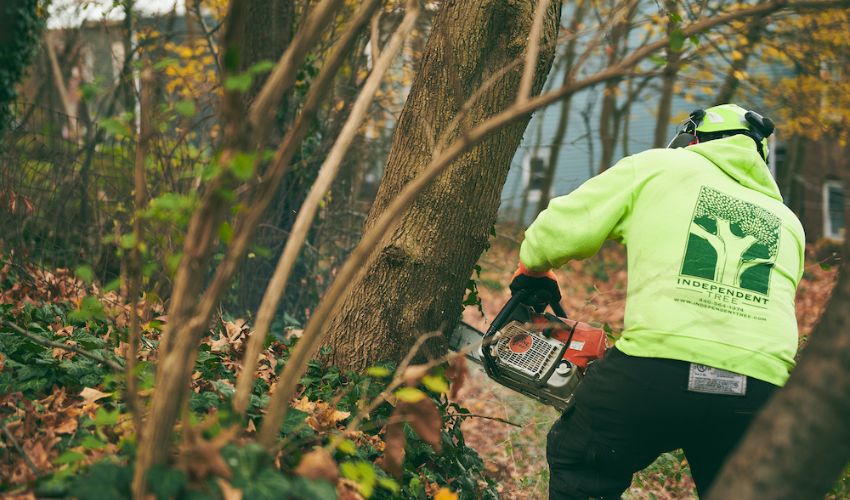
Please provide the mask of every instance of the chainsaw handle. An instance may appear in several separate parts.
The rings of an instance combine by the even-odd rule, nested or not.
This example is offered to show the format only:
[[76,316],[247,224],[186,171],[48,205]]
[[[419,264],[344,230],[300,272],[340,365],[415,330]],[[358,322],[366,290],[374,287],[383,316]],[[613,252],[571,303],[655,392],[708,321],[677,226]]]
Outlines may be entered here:
[[[531,290],[519,290],[512,296],[499,312],[490,325],[484,336],[485,339],[493,335],[506,324],[517,307],[525,303],[524,300],[531,294]],[[559,302],[553,300],[549,305],[556,316],[563,318],[567,318],[567,314]]]
[[[522,305],[527,297],[531,294],[531,290],[519,290],[514,294],[502,308],[492,322],[483,337],[481,350],[483,358],[483,364],[486,372],[492,378],[498,377],[498,368],[493,361],[488,340],[496,334],[508,321],[518,306]],[[564,318],[568,316],[558,301],[553,300],[549,305],[557,316]]]
[[552,301],[549,305],[554,313],[555,313],[555,315],[561,318],[567,318],[567,314],[559,302],[555,301]]
[[520,290],[511,296],[511,297],[498,313],[487,330],[484,336],[485,339],[492,336],[507,323],[508,320],[519,305],[523,304],[524,299],[531,293],[530,290]]

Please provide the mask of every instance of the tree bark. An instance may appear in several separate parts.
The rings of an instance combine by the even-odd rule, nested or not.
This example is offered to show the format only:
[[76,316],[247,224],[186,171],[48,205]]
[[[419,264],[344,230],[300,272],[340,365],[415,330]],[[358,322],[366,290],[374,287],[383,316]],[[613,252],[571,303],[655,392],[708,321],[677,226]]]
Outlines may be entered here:
[[[404,212],[396,229],[388,235],[350,288],[330,325],[328,341],[333,362],[345,368],[362,369],[381,359],[401,360],[417,335],[430,331],[451,329],[461,316],[461,302],[472,267],[486,245],[510,163],[528,122],[527,117],[497,132],[463,155]],[[523,58],[533,17],[534,0],[489,0],[480,2],[445,2],[435,21],[420,67],[398,124],[383,179],[365,227],[370,227],[403,186],[427,166],[442,133],[453,139],[472,126],[508,107],[516,98],[523,67],[514,63]],[[560,14],[560,2],[552,2],[546,14],[532,93],[539,94],[552,63]],[[495,74],[498,78],[466,111],[457,130],[446,130],[469,97]],[[432,354],[445,346],[440,340],[425,349]]]
[[[277,61],[292,39],[295,16],[295,3],[291,0],[247,0],[245,4],[245,22],[243,26],[242,43],[240,50],[240,67],[242,71],[248,70],[253,64],[263,61]],[[255,79],[250,90],[243,95],[247,107],[260,90],[265,80],[266,73]],[[282,101],[285,106],[288,100],[286,96]]]
[[850,324],[850,266],[844,264],[841,269],[832,297],[787,385],[772,399],[756,419],[735,453],[726,463],[708,495],[709,499],[734,498],[738,500],[767,499],[824,498],[850,459],[850,341],[847,329]]

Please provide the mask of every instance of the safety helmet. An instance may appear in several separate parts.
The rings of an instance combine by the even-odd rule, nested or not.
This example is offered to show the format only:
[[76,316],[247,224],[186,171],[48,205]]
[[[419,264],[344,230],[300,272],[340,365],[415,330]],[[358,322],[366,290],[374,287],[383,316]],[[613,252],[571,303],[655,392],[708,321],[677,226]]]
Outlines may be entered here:
[[739,134],[747,135],[753,139],[762,158],[767,161],[769,151],[767,138],[773,133],[775,126],[772,121],[756,112],[747,110],[735,104],[723,104],[704,109],[697,109],[692,111],[668,147],[675,148],[712,140]]

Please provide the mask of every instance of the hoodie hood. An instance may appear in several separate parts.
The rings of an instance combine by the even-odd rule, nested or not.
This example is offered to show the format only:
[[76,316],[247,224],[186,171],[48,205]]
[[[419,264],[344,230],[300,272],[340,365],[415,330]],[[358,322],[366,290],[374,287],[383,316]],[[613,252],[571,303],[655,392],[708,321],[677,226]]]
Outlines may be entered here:
[[764,161],[759,154],[751,138],[743,135],[739,134],[733,136],[701,143],[687,147],[686,150],[696,153],[706,158],[744,187],[757,191],[782,202],[782,197],[777,185]]

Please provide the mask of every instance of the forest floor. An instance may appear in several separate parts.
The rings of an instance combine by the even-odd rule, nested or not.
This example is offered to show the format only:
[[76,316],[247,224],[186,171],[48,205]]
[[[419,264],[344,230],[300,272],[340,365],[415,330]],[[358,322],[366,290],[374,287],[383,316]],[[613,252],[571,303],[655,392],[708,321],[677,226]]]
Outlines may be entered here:
[[[546,434],[558,415],[556,410],[503,387],[490,380],[482,370],[474,366],[458,400],[473,413],[508,420],[516,426],[485,418],[471,418],[464,420],[463,431],[467,444],[479,452],[492,474],[499,479],[500,495],[505,499],[547,498],[548,472],[545,453]],[[606,244],[600,253],[588,260],[571,262],[557,272],[562,291],[564,308],[572,318],[599,325],[608,324],[616,333],[622,330],[626,291],[626,275],[625,252],[620,245]],[[507,286],[515,269],[519,247],[514,239],[502,236],[480,260],[481,273],[478,288],[484,315],[474,306],[467,306],[464,315],[465,321],[483,330],[510,296]],[[827,249],[809,247],[805,275],[797,294],[797,312],[801,343],[804,344],[827,302],[836,278],[836,256]],[[693,481],[681,450],[664,454],[644,471],[637,474],[625,498],[685,499],[696,498]]]

